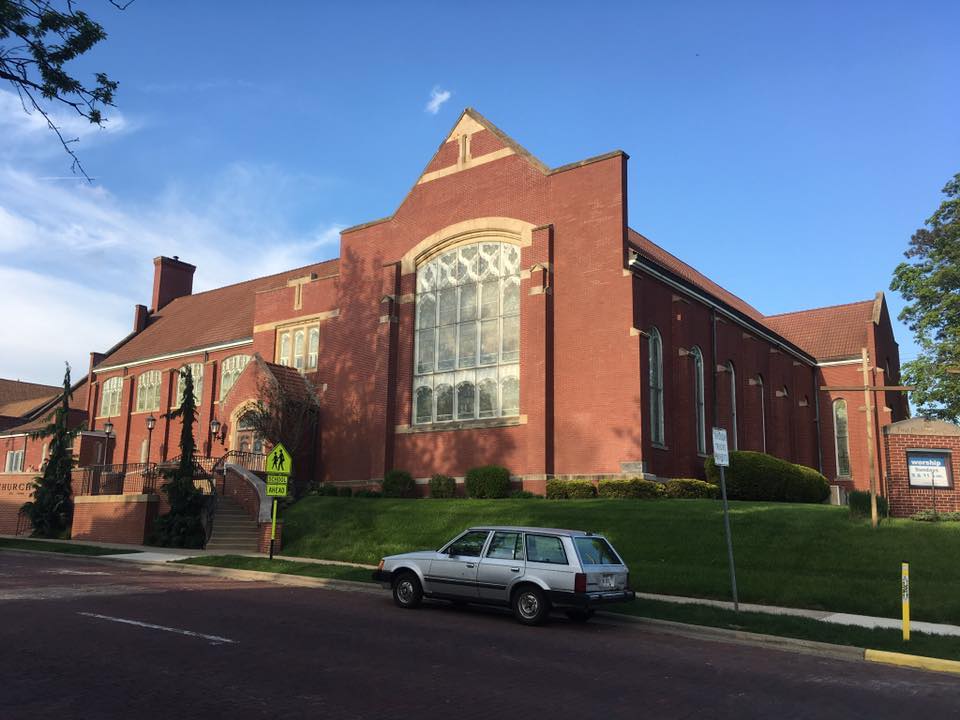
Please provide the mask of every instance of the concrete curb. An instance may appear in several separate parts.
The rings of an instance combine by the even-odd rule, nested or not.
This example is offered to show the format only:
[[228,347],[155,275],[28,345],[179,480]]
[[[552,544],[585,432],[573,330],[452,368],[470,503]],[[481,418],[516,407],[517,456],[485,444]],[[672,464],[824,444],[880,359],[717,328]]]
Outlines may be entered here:
[[956,674],[960,674],[960,661],[956,661],[938,658],[885,651],[865,649],[864,660],[871,662],[894,665],[932,671]]
[[328,578],[318,578],[281,573],[194,565],[179,563],[137,563],[149,569],[219,577],[249,582],[270,582],[275,584],[298,587],[306,587],[372,594],[382,594],[386,592],[379,584]]
[[598,612],[597,616],[617,624],[645,625],[660,632],[694,639],[750,645],[846,660],[859,661],[864,660],[864,648],[831,644],[781,636],[776,636],[702,625],[698,625],[610,612]]

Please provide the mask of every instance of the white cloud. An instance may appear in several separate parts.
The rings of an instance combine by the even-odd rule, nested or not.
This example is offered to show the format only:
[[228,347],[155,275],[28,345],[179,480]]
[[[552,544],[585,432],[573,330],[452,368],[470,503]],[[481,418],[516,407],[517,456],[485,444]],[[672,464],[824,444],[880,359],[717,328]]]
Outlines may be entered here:
[[327,223],[305,228],[293,226],[290,221],[303,197],[313,197],[322,182],[314,178],[288,175],[272,167],[237,163],[195,186],[172,184],[157,198],[146,204],[125,204],[103,187],[84,184],[49,182],[32,173],[0,164],[0,284],[4,297],[15,299],[8,309],[0,343],[0,377],[19,377],[39,382],[58,382],[64,358],[85,365],[88,352],[107,349],[130,330],[134,303],[149,304],[153,269],[152,257],[177,255],[198,267],[193,288],[199,291],[320,261],[338,255],[340,225]]
[[431,91],[430,95],[430,99],[425,107],[425,111],[431,114],[436,115],[439,111],[440,107],[449,100],[452,94],[450,90],[442,90],[439,86],[435,86]]
[[[0,144],[0,155],[7,157],[28,154],[34,155],[46,146],[57,152],[62,152],[43,116],[26,102],[26,108],[16,93],[0,89],[0,136],[6,140]],[[115,108],[104,108],[104,126],[99,127],[68,108],[58,106],[55,101],[50,101],[45,106],[51,119],[59,128],[65,140],[78,139],[83,146],[133,131],[137,126]]]

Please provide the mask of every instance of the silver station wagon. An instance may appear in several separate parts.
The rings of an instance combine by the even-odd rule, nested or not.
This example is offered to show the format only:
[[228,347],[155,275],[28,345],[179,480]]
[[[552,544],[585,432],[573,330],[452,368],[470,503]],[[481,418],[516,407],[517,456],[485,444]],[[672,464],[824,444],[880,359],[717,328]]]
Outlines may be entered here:
[[448,600],[458,604],[477,603],[510,606],[519,622],[532,625],[542,623],[553,608],[563,609],[573,621],[586,621],[598,605],[633,600],[636,594],[628,587],[628,568],[605,537],[587,532],[546,528],[499,526],[469,528],[438,550],[406,553],[383,558],[373,578],[392,590],[395,603],[402,608],[416,608],[424,597]]

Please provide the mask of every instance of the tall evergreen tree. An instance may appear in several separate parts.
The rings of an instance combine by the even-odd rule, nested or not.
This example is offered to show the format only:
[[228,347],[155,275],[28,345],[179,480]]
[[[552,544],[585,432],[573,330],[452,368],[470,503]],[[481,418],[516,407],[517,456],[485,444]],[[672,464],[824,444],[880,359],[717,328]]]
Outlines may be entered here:
[[903,262],[895,269],[891,289],[898,291],[908,303],[898,316],[913,330],[920,351],[916,359],[905,363],[902,369],[903,380],[916,387],[911,399],[922,416],[960,423],[960,375],[955,371],[960,365],[960,172],[942,189],[946,198],[937,210],[912,237],[905,255],[910,262]]
[[67,364],[63,382],[63,390],[58,407],[46,418],[48,424],[42,429],[31,434],[31,438],[50,438],[48,455],[42,477],[35,478],[32,500],[23,505],[22,509],[31,520],[34,536],[51,538],[68,536],[72,524],[73,510],[71,475],[73,465],[72,448],[73,441],[81,428],[70,429],[69,424],[70,400],[72,395],[69,363]]
[[194,395],[194,385],[191,370],[188,366],[179,372],[183,380],[183,394],[179,408],[167,414],[167,418],[181,418],[180,450],[181,454],[177,468],[166,475],[167,481],[162,487],[169,501],[170,511],[156,520],[155,540],[159,545],[181,547],[202,547],[205,540],[205,531],[202,524],[202,515],[204,496],[194,483],[195,453],[194,427],[196,420],[196,401]]

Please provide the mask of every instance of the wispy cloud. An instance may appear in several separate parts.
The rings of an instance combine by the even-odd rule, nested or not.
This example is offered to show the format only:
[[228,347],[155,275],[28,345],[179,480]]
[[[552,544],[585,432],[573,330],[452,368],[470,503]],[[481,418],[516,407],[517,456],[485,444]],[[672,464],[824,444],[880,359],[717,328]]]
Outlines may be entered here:
[[[49,144],[56,152],[61,152],[59,144],[50,142],[51,131],[42,115],[27,104],[26,109],[16,93],[0,89],[0,137],[4,137],[6,142],[0,144],[0,153],[6,156],[21,154],[25,151],[34,152],[40,143]],[[105,108],[103,127],[97,126],[73,111],[67,112],[53,105],[48,112],[50,118],[59,128],[65,139],[70,140],[75,138],[84,143],[100,140],[130,132],[135,129],[136,124],[114,108]]]
[[442,89],[438,86],[436,86],[431,90],[430,99],[426,105],[425,111],[431,114],[436,115],[439,111],[442,105],[450,99],[452,94],[451,91]]
[[[0,284],[6,296],[20,299],[5,328],[4,342],[0,344],[0,375],[54,383],[65,359],[84,368],[88,351],[105,349],[129,331],[134,303],[149,304],[153,256],[174,254],[198,266],[194,289],[199,291],[337,256],[340,226],[331,222],[297,227],[292,221],[306,197],[313,197],[325,181],[285,173],[274,167],[237,163],[193,184],[171,183],[159,196],[138,204],[125,203],[101,186],[43,181],[40,175],[0,164]],[[30,247],[43,252],[25,252]]]

